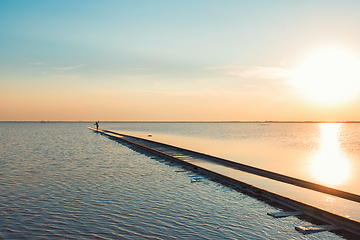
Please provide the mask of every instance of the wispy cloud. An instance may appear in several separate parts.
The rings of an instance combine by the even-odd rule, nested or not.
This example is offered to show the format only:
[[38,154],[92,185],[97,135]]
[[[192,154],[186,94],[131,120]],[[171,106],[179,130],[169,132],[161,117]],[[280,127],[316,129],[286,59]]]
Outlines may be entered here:
[[250,66],[223,66],[221,67],[208,67],[205,69],[214,70],[220,70],[224,73],[223,74],[241,77],[243,78],[254,79],[274,79],[287,78],[291,76],[293,70],[289,70],[277,67],[272,67]]
[[111,95],[123,95],[127,93],[128,94],[152,94],[157,96],[174,97],[199,96],[197,97],[208,97],[212,98],[222,96],[239,96],[239,92],[240,93],[242,93],[240,95],[244,95],[248,94],[249,96],[251,95],[258,94],[266,94],[266,93],[238,91],[217,90],[207,89],[195,91],[170,91],[148,90],[143,90],[139,89],[133,90],[123,90],[115,89],[111,90],[107,89],[108,90],[102,90],[101,93],[108,96]]
[[44,65],[44,63],[40,62],[36,62],[32,63],[29,64],[33,65]]
[[79,75],[54,75],[52,76],[56,78],[67,79],[71,79],[72,80],[77,78],[81,76]]
[[80,65],[73,66],[67,67],[59,67],[61,68],[57,67],[52,67],[52,69],[59,70],[69,70],[79,68],[84,66],[86,65],[82,64]]
[[155,78],[161,76],[161,74],[158,74],[154,75],[141,75],[135,76],[137,75],[133,76],[135,75],[117,75],[116,77],[120,78],[129,79],[135,80],[144,79],[148,79]]

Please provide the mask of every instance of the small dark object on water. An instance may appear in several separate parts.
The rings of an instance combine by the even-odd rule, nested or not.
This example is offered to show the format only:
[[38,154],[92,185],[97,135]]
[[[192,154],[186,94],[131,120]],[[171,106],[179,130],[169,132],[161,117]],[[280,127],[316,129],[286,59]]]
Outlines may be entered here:
[[149,133],[148,137],[152,137],[151,133],[150,135]]
[[99,121],[97,121],[97,123],[96,121],[94,125],[96,126],[96,128],[98,132],[99,126]]

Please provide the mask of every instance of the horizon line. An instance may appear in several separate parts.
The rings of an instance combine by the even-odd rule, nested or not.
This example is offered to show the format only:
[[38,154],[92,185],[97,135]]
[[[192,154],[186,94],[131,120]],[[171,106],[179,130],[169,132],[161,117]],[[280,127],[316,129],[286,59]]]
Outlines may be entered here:
[[[116,120],[104,120],[98,122],[107,123],[360,123],[360,120],[338,121],[316,120],[309,120],[301,121],[293,120],[295,121],[285,120],[276,121],[278,120],[256,121],[258,120],[250,121],[252,120],[244,121],[235,121],[231,120],[215,121],[194,121],[178,120],[172,121],[150,120],[124,120],[120,121]],[[55,121],[49,120],[6,120],[4,121],[0,121],[0,123],[92,123],[95,121],[87,120],[53,120]]]

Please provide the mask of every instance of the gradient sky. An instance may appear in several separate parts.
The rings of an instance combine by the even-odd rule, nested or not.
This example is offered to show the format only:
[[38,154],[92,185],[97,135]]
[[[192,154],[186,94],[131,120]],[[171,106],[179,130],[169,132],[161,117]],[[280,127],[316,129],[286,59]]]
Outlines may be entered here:
[[66,1],[20,1],[0,0],[0,121],[24,120],[74,120],[165,121],[263,121],[267,120],[288,121],[321,120],[339,121],[360,120],[360,95],[344,103],[325,105],[310,101],[295,87],[289,83],[289,73],[298,66],[307,55],[322,47],[333,46],[347,50],[360,59],[360,1],[239,1],[164,1]]

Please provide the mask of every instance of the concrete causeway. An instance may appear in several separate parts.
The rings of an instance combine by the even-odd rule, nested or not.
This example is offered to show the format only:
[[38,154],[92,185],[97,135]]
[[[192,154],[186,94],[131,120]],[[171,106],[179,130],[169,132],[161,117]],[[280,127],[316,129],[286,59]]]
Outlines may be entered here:
[[[235,177],[236,174],[248,174],[255,175],[284,183],[334,196],[358,203],[360,203],[360,196],[355,194],[342,191],[299,179],[294,178],[265,170],[234,162],[224,159],[166,144],[107,130],[99,130],[89,127],[89,129],[124,143],[137,150],[144,151],[151,154],[182,165],[186,168],[190,170],[215,179],[243,192],[271,203],[275,203],[291,209],[297,213],[296,215],[306,215],[331,225],[333,227],[321,229],[327,230],[342,229],[360,236],[360,221],[355,220],[291,198],[247,183]],[[282,214],[285,218],[294,214]],[[297,226],[298,232],[302,227]]]

